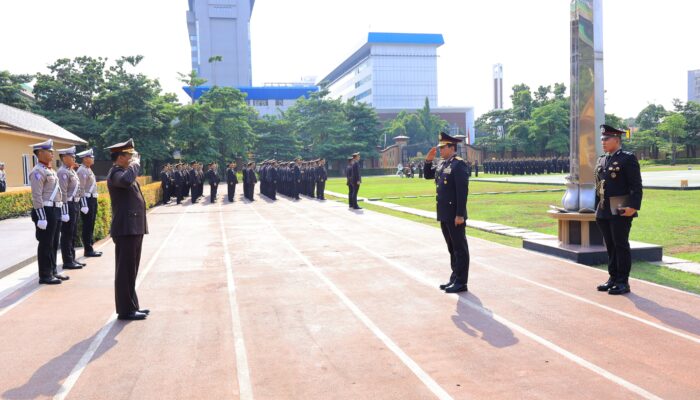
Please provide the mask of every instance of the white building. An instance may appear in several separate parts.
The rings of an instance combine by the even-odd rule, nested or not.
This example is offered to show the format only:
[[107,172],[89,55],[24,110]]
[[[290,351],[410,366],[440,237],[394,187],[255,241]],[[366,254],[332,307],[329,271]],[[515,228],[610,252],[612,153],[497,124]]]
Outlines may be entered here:
[[694,101],[700,103],[700,70],[693,70],[688,72],[688,101]]
[[370,32],[366,43],[318,83],[328,88],[331,97],[347,99],[353,98],[381,109],[394,109],[398,108],[417,109],[423,107],[426,96],[434,107],[438,103],[437,88],[437,50],[444,42],[442,34],[380,33]]

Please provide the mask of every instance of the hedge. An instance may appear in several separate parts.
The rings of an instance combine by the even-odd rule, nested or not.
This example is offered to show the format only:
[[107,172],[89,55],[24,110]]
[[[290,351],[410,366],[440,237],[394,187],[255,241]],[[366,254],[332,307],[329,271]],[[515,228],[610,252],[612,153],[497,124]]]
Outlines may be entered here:
[[[31,200],[31,189],[27,188],[26,190],[0,193],[0,220],[15,217],[28,215],[31,211],[32,207]],[[108,236],[112,217],[111,210],[111,202],[108,193],[106,182],[102,181],[97,184],[98,191],[101,195],[98,198],[98,209],[95,226],[94,233],[95,240],[99,240]],[[151,183],[151,177],[138,177],[139,184],[140,183],[147,209],[154,207],[162,198],[161,183]],[[82,246],[81,238],[82,224],[81,219],[79,219],[76,247]]]

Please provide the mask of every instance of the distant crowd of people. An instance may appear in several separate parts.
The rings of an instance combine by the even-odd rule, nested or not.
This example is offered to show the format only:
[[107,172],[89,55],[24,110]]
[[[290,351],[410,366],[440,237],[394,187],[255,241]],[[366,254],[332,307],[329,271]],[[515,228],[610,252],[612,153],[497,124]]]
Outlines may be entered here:
[[514,159],[483,161],[483,170],[485,173],[506,175],[530,175],[560,173],[568,173],[570,169],[569,158],[534,158]]

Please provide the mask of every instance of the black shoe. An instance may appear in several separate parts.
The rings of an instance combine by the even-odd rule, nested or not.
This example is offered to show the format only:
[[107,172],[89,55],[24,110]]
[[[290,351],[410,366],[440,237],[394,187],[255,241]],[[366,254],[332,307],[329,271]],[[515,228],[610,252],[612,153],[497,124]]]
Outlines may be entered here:
[[73,269],[74,270],[83,268],[83,265],[82,265],[75,263],[64,263],[62,268],[65,269],[69,270]]
[[620,295],[625,294],[630,292],[630,287],[627,283],[623,283],[621,284],[616,284],[613,286],[608,290],[608,294],[613,295]]
[[454,281],[450,281],[450,282],[443,284],[439,285],[439,288],[442,290],[444,290],[449,287],[453,285],[454,283]]
[[148,315],[150,314],[150,310],[148,309],[141,309],[143,310],[138,310],[139,313],[142,313]]
[[74,265],[75,264],[79,265],[83,267],[87,266],[87,264],[85,263],[80,262],[76,261],[74,261]]
[[353,207],[354,210],[361,210],[362,208],[358,206],[357,207]]
[[605,283],[598,286],[597,285],[597,290],[600,291],[607,291],[614,286],[614,281],[611,279]]
[[62,281],[71,279],[69,277],[69,276],[62,274],[58,273],[60,274],[54,274],[54,276],[57,280],[58,279]]
[[454,283],[454,284],[450,286],[445,289],[445,293],[456,293],[469,291],[468,290],[467,284]]
[[50,277],[52,278],[47,278],[39,279],[39,284],[46,284],[50,285],[61,284],[62,282],[61,280],[54,277]]
[[102,252],[95,251],[91,251],[84,254],[85,257],[100,257],[102,256]]
[[119,314],[118,317],[119,320],[145,320],[147,315],[145,313],[137,312],[131,312],[133,313],[125,314]]

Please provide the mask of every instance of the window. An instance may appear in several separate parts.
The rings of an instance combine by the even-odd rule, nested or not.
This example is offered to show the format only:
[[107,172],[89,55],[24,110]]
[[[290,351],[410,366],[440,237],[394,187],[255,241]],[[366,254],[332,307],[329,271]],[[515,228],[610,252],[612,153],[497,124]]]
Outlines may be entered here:
[[361,79],[355,83],[355,88],[358,88],[364,84],[370,81],[371,81],[372,77],[373,76],[369,75]]
[[268,106],[268,100],[252,100],[253,104],[251,105],[256,106]]
[[275,102],[275,106],[282,106],[284,105],[284,101],[280,99],[276,99]]
[[38,161],[37,157],[34,155],[23,154],[22,157],[23,181],[25,186],[30,185],[29,176],[31,171]]
[[372,89],[369,89],[361,93],[354,97],[356,100],[360,100],[372,94]]

